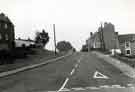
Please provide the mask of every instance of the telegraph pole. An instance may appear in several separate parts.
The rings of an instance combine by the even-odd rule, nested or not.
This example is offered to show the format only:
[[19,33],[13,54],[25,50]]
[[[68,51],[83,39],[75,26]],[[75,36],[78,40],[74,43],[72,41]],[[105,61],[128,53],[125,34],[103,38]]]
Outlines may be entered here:
[[56,39],[55,28],[55,24],[53,24],[53,28],[54,34],[54,40],[55,52],[55,56],[57,54],[56,49]]
[[102,24],[101,22],[101,37],[103,48],[104,52],[105,51],[105,47],[104,36]]

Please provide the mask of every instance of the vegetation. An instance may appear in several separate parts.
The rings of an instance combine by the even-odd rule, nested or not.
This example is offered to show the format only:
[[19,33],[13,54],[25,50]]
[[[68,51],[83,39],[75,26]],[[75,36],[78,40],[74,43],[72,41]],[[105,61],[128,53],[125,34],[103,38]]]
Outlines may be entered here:
[[22,59],[27,58],[28,54],[29,55],[37,53],[31,49],[33,48],[29,47],[17,47],[9,51],[3,50],[0,51],[0,64],[10,64],[15,63],[13,62],[17,59]]
[[46,33],[44,29],[43,28],[42,32],[38,32],[36,33],[35,42],[37,46],[41,47],[45,47],[46,45],[49,41],[49,36],[47,32]]
[[59,42],[58,42],[56,47],[60,52],[64,51],[68,51],[72,49],[73,49],[73,48],[70,42],[66,41],[61,41]]

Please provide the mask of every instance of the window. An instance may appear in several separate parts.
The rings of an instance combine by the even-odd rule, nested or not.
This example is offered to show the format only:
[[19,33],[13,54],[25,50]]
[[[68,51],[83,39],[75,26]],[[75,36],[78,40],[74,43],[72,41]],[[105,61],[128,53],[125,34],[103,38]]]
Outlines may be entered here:
[[130,42],[125,42],[125,47],[128,48],[130,47]]
[[6,33],[5,38],[7,41],[8,39],[8,35]]
[[126,54],[129,55],[131,54],[131,50],[126,50]]
[[8,27],[7,23],[6,25],[5,23],[5,29],[9,28]]

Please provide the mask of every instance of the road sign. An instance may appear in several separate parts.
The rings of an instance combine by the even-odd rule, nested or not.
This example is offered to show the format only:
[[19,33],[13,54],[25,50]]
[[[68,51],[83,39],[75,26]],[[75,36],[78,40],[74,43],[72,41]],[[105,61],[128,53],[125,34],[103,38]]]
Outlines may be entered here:
[[109,77],[97,71],[94,73],[93,79],[94,78],[105,79],[109,79]]

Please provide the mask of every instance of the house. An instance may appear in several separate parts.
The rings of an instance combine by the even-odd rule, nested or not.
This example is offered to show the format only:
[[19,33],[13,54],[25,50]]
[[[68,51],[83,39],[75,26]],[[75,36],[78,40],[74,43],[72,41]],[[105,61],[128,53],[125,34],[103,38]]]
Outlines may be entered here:
[[131,56],[135,55],[135,34],[123,34],[125,35],[120,35],[118,36],[119,40],[120,47],[122,54],[126,55],[127,56]]
[[99,36],[99,32],[95,32],[93,35],[93,33],[89,34],[91,35],[90,39],[89,37],[87,41],[86,39],[86,43],[88,47],[88,49],[100,49],[101,48],[101,44]]
[[102,27],[99,27],[98,31],[100,32],[101,42],[101,44],[104,45],[100,47],[105,48],[105,50],[118,49],[119,49],[118,33],[119,32],[115,32],[115,26],[113,24],[105,22],[104,25],[104,27],[100,26]]
[[1,13],[0,16],[0,50],[9,50],[13,48],[14,48],[14,38],[15,40],[14,31],[14,26],[12,22],[10,20],[4,13]]
[[118,33],[116,32],[115,31],[114,25],[110,23],[106,23],[105,21],[103,28],[102,25],[98,28],[98,32],[96,32],[93,34],[91,34],[91,35],[87,42],[88,46],[88,48],[90,48],[91,50],[91,48],[95,49],[99,48],[97,49],[107,50],[108,51],[114,49],[119,49],[119,48]]

